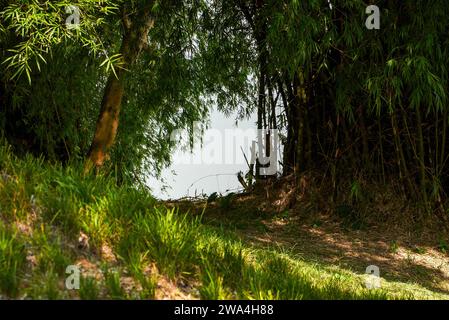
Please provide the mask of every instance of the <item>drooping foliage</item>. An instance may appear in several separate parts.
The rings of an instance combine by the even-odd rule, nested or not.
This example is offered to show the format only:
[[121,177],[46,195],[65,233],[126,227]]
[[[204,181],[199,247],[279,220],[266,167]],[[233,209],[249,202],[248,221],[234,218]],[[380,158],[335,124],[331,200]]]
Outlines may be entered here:
[[[334,187],[333,198],[337,199],[341,180],[363,179],[385,183],[394,183],[404,195],[425,201],[427,208],[437,208],[443,212],[448,186],[447,83],[449,8],[444,0],[395,1],[391,0],[368,2],[357,0],[340,1],[324,0],[299,1],[295,0],[220,0],[208,1],[154,1],[152,12],[156,22],[149,33],[149,49],[143,52],[128,72],[118,135],[112,150],[111,161],[118,171],[133,175],[142,171],[155,173],[170,161],[170,151],[174,143],[167,138],[173,130],[191,126],[192,122],[205,119],[212,104],[228,114],[237,109],[242,117],[257,111],[259,128],[277,128],[281,130],[284,149],[281,169],[285,175],[313,170],[330,179]],[[64,1],[30,1],[1,1],[2,102],[3,131],[13,144],[55,158],[69,159],[83,156],[88,149],[103,91],[112,68],[120,68],[119,51],[124,29],[123,8],[127,8],[131,19],[148,1],[123,2],[119,1],[78,1],[86,27],[80,31],[67,31],[62,26]],[[370,3],[380,7],[381,25],[379,31],[365,28],[366,8]],[[22,59],[17,45],[31,42],[33,59]],[[20,61],[30,61],[30,68],[22,67],[25,76],[20,77]],[[34,34],[49,35],[45,39]]]
[[[118,9],[112,2],[87,0],[74,3],[65,1],[2,1],[0,10],[1,85],[2,107],[0,111],[3,133],[19,153],[28,152],[41,153],[54,160],[66,160],[80,157],[88,141],[99,98],[99,89],[104,81],[96,59],[108,60],[106,48],[108,44],[103,42],[99,35],[101,29],[104,35],[108,26],[106,19]],[[78,7],[81,15],[79,28],[68,28],[65,22],[71,14],[66,9],[74,5]]]
[[[52,160],[67,160],[83,158],[87,151],[95,129],[95,123],[108,75],[120,68],[120,58],[117,54],[122,37],[123,19],[121,10],[125,4],[121,1],[96,1],[99,7],[111,7],[104,19],[100,21],[103,12],[97,8],[88,7],[89,1],[70,3],[78,6],[81,13],[80,28],[68,32],[64,24],[66,3],[62,1],[48,1],[44,2],[26,1],[20,4],[14,1],[2,3],[1,13],[3,37],[1,42],[2,48],[2,132],[18,152],[32,152],[43,155]],[[190,128],[193,122],[204,120],[207,113],[208,94],[215,90],[214,85],[202,75],[206,58],[199,55],[199,42],[204,43],[199,26],[201,1],[185,3],[175,2],[154,3],[153,12],[157,22],[149,35],[149,46],[129,72],[132,76],[127,77],[125,93],[118,136],[111,155],[111,168],[126,178],[133,178],[142,173],[157,174],[163,166],[169,164],[171,148],[175,142],[169,139],[171,131],[185,127]],[[17,43],[31,47],[24,51],[34,53],[24,57],[16,51]],[[39,22],[24,30],[20,37],[16,29],[29,20]],[[131,13],[146,1],[127,3]],[[37,34],[39,41],[29,43]],[[90,17],[89,12],[94,12],[96,16]],[[8,40],[17,37],[14,42]]]
[[250,37],[253,47],[251,62],[257,78],[258,98],[257,104],[259,128],[281,128],[284,134],[283,174],[289,174],[315,170],[331,178],[334,188],[333,196],[337,198],[339,181],[363,177],[372,181],[384,182],[397,182],[398,189],[413,198],[425,200],[426,206],[442,208],[442,200],[448,187],[447,144],[447,82],[448,18],[449,8],[445,1],[375,1],[381,12],[381,26],[379,30],[370,30],[365,27],[367,2],[361,1],[236,1],[213,1],[218,7],[225,8],[246,20],[234,31]]

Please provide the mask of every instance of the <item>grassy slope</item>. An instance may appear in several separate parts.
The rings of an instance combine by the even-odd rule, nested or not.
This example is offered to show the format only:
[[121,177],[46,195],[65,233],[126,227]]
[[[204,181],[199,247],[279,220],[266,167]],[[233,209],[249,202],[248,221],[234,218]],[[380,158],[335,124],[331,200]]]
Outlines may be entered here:
[[[330,268],[304,260],[289,252],[274,248],[256,248],[241,240],[232,232],[203,224],[199,216],[194,217],[171,210],[157,203],[147,192],[124,186],[117,188],[112,178],[96,177],[83,178],[77,169],[52,166],[33,158],[21,160],[14,158],[6,147],[0,146],[0,297],[19,298],[79,298],[84,299],[107,298],[137,298],[148,299],[161,297],[160,291],[176,290],[182,293],[181,297],[216,299],[232,298],[255,299],[393,299],[448,298],[444,295],[431,292],[417,285],[383,281],[381,290],[369,290],[364,287],[364,277],[338,267]],[[80,290],[65,290],[66,267],[72,264],[82,265],[82,280]],[[90,245],[79,248],[79,234],[86,234]],[[171,290],[167,283],[175,284]]]

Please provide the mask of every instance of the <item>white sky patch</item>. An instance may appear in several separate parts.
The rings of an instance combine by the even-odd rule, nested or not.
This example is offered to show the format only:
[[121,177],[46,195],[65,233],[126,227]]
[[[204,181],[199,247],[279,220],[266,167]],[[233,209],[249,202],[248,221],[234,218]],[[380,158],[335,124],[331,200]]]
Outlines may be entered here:
[[[239,121],[236,127],[234,115],[228,118],[215,109],[211,112],[209,130],[207,128],[203,139],[203,145],[197,140],[192,151],[179,148],[173,151],[173,163],[170,167],[163,170],[161,177],[164,182],[152,177],[145,182],[152,190],[152,195],[160,199],[178,199],[184,197],[194,197],[202,195],[209,195],[214,192],[225,194],[231,192],[236,192],[243,189],[237,178],[237,173],[241,171],[245,174],[249,171],[242,149],[244,151],[248,161],[251,161],[250,145],[253,140],[257,140],[256,119],[256,113],[248,120]],[[281,159],[282,146],[278,146],[278,159]]]

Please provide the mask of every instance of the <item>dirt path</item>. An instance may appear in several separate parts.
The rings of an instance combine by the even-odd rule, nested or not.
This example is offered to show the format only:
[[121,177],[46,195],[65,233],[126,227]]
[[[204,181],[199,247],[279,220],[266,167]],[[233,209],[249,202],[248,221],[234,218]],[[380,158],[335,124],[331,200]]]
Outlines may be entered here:
[[319,226],[302,223],[293,217],[287,220],[279,220],[265,219],[260,222],[268,229],[262,233],[260,228],[251,230],[251,228],[239,230],[240,235],[255,245],[279,245],[296,253],[304,259],[331,266],[336,265],[363,275],[367,266],[374,265],[380,267],[381,276],[388,280],[413,283],[417,283],[433,291],[449,293],[449,259],[448,255],[436,249],[435,244],[423,241],[411,240],[408,236],[389,234],[376,229],[365,231],[342,230],[337,223],[325,222]]
[[[421,232],[419,237],[412,233],[401,230],[401,226],[388,225],[382,226],[371,225],[361,230],[355,230],[344,227],[341,220],[329,214],[314,215],[305,218],[298,210],[291,210],[286,214],[280,214],[272,211],[261,209],[261,200],[250,196],[238,198],[230,207],[223,208],[219,201],[207,205],[203,221],[207,224],[215,226],[223,226],[229,230],[234,230],[245,241],[255,246],[279,246],[291,252],[305,260],[318,263],[328,268],[337,266],[364,275],[367,266],[375,265],[380,268],[381,276],[387,280],[411,283],[415,283],[435,292],[449,293],[449,254],[439,242],[437,235],[431,231]],[[201,213],[206,202],[190,202],[186,201],[169,204],[196,213]]]

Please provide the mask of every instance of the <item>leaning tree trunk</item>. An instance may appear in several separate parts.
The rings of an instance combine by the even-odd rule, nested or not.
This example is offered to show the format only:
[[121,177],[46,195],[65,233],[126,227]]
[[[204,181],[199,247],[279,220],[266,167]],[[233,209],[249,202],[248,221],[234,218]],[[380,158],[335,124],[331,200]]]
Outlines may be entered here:
[[154,23],[154,19],[150,13],[155,1],[149,1],[144,9],[140,10],[138,15],[131,20],[123,8],[123,26],[125,31],[123,37],[120,52],[123,64],[115,72],[111,72],[106,85],[101,105],[100,113],[96,124],[96,128],[93,140],[90,147],[85,164],[84,172],[88,173],[93,167],[100,168],[109,157],[109,151],[115,140],[119,123],[119,117],[125,85],[125,78],[128,71],[135,62],[140,54],[148,45],[148,34]]

